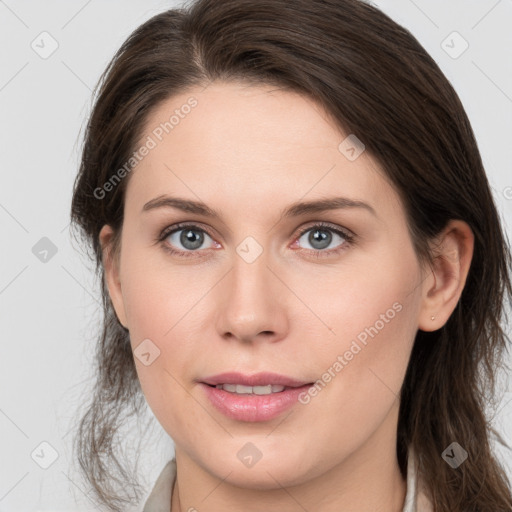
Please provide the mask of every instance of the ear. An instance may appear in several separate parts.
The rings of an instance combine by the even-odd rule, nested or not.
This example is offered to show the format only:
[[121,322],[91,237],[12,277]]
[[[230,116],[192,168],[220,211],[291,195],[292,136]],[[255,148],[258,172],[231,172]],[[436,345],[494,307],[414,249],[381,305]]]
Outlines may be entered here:
[[430,275],[425,278],[422,283],[422,301],[418,321],[418,329],[425,331],[434,331],[440,328],[445,324],[457,305],[463,290],[469,270],[473,254],[474,244],[474,235],[468,224],[460,220],[451,220],[439,236],[433,249],[435,256]]
[[118,319],[122,326],[127,328],[127,324],[121,287],[121,283],[119,273],[119,258],[115,258],[113,254],[113,241],[114,233],[111,227],[106,224],[102,228],[99,234],[99,238],[102,249],[102,256],[106,282],[111,300]]

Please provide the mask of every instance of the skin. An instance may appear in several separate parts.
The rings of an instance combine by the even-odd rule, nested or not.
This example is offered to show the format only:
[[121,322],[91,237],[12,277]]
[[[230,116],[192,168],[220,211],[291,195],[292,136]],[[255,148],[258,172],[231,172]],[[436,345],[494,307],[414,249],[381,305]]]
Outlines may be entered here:
[[[195,87],[162,103],[148,118],[141,141],[193,96],[199,103],[132,171],[126,193],[120,257],[116,260],[109,249],[113,230],[106,224],[101,231],[107,285],[119,321],[129,330],[133,350],[148,337],[161,353],[148,367],[135,358],[138,375],[149,406],[175,444],[177,476],[172,499],[172,512],[195,510],[222,511],[402,511],[407,485],[400,473],[395,450],[400,391],[417,329],[429,331],[441,328],[455,308],[465,282],[473,250],[473,234],[463,221],[451,221],[439,238],[441,255],[432,266],[421,265],[414,250],[398,195],[367,151],[351,162],[337,148],[345,136],[312,99],[273,87],[214,82],[205,89]],[[211,405],[197,382],[202,378],[229,370],[250,374],[269,370],[309,382],[318,380],[366,327],[373,326],[397,302],[403,307],[308,404],[298,404],[270,422],[252,423],[228,419]],[[376,215],[363,208],[346,208],[282,219],[281,211],[293,202],[321,199],[340,195],[370,204]],[[163,193],[203,202],[221,213],[220,220],[165,207],[141,213],[144,204]],[[179,222],[192,222],[209,231],[199,249],[189,249],[179,241],[180,232],[155,243],[162,230]],[[334,232],[327,249],[299,231],[322,220],[356,235],[352,245]],[[255,262],[247,263],[235,249],[249,235],[264,249]],[[257,447],[263,457],[250,469],[240,462],[236,453],[249,441]],[[164,246],[195,253],[189,258],[165,252]],[[319,254],[340,247],[340,253]]]

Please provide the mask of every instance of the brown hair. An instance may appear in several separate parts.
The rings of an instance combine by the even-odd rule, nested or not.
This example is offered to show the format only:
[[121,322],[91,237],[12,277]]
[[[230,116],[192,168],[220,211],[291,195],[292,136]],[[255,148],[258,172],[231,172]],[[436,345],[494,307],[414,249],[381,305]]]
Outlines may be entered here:
[[[403,201],[412,240],[419,259],[431,263],[435,257],[427,244],[454,218],[467,222],[475,236],[474,253],[466,284],[455,310],[443,327],[433,332],[418,331],[402,388],[397,437],[397,455],[402,475],[406,474],[408,445],[412,445],[421,463],[421,471],[436,512],[510,511],[512,507],[511,485],[490,446],[490,433],[504,443],[485,416],[485,407],[495,392],[495,375],[504,365],[507,338],[502,323],[506,319],[504,303],[511,295],[511,258],[470,123],[456,93],[433,59],[410,33],[372,5],[356,0],[199,0],[184,8],[170,10],[155,16],[136,29],[117,52],[98,83],[94,108],[87,124],[79,173],[75,182],[71,212],[72,221],[93,252],[103,294],[104,323],[97,347],[97,377],[94,395],[78,426],[75,441],[80,467],[101,502],[119,512],[128,501],[140,498],[135,477],[131,481],[114,443],[124,415],[139,414],[144,404],[126,329],[118,322],[105,285],[99,233],[104,224],[111,224],[116,234],[110,250],[118,257],[127,176],[100,199],[97,191],[130,159],[150,111],[158,107],[162,101],[193,86],[206,86],[214,80],[232,80],[271,85],[308,95],[326,110],[344,134],[354,133],[383,170]],[[468,460],[453,470],[440,455],[455,440],[469,453]],[[113,489],[113,481],[135,490],[131,497]]]

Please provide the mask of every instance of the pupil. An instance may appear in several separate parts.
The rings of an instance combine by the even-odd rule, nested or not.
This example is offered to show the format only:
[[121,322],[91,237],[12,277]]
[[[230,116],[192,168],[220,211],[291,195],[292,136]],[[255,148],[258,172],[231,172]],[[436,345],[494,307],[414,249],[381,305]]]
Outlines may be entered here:
[[186,230],[188,231],[183,231],[180,237],[180,241],[186,248],[191,250],[196,249],[202,245],[204,237],[202,233],[196,232],[192,230]]
[[[317,229],[310,234],[309,241],[312,245],[318,249],[321,249],[329,246],[332,236],[330,232]],[[315,243],[317,243],[320,242],[320,246],[315,246]]]

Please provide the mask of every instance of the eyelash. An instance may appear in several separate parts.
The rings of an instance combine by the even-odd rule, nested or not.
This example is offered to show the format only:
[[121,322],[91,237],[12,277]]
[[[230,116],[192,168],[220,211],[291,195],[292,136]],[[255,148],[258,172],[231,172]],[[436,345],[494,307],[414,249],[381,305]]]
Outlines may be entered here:
[[[316,253],[317,257],[325,257],[340,253],[355,243],[355,235],[347,230],[339,228],[323,222],[322,221],[302,229],[295,239],[299,239],[307,232],[317,229],[323,231],[330,231],[335,233],[342,237],[344,241],[338,248],[326,250],[303,249],[310,252]],[[206,230],[200,227],[196,224],[180,223],[163,229],[155,241],[155,243],[161,243],[164,250],[172,254],[182,257],[198,257],[194,254],[200,251],[182,251],[174,249],[164,242],[167,237],[176,232],[181,230],[190,229],[194,231],[200,231],[205,233],[212,238],[214,237]]]

